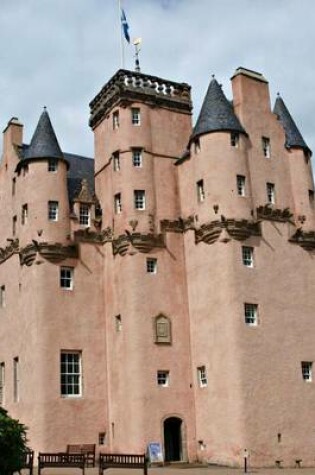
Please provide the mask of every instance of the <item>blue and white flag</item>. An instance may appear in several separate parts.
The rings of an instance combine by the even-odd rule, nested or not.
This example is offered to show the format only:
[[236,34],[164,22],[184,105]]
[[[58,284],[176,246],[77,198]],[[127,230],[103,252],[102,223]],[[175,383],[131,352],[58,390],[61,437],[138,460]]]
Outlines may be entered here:
[[121,10],[121,25],[125,38],[128,43],[130,43],[129,27],[124,10],[122,8]]

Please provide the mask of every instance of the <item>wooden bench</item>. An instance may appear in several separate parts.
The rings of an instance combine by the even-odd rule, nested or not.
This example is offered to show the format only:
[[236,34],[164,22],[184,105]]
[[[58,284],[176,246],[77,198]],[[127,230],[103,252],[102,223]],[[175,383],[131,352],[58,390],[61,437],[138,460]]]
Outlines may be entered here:
[[67,453],[73,455],[77,455],[81,454],[85,455],[86,464],[87,468],[89,466],[95,467],[95,451],[96,445],[94,444],[70,444],[68,445],[67,446]]
[[28,450],[24,453],[22,461],[22,465],[21,469],[28,469],[29,471],[29,475],[33,475],[33,469],[34,455],[34,451],[30,450]]
[[144,475],[147,475],[148,471],[148,466],[147,459],[145,454],[141,455],[131,454],[108,454],[100,453],[99,464],[99,475],[103,475],[103,471],[109,468],[132,468],[136,469],[139,468],[143,468],[144,472]]
[[38,458],[38,475],[40,475],[42,469],[50,467],[75,468],[79,468],[83,471],[83,475],[85,474],[85,463],[86,459],[84,454],[76,454],[74,455],[66,453],[39,453]]

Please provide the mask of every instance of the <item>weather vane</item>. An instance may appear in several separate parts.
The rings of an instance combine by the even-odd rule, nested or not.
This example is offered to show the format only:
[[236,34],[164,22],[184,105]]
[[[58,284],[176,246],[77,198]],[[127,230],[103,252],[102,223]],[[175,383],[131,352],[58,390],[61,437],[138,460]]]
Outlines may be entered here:
[[142,38],[136,38],[133,40],[133,44],[135,47],[135,71],[137,72],[141,72],[139,58],[139,53],[141,49],[140,46],[142,42]]

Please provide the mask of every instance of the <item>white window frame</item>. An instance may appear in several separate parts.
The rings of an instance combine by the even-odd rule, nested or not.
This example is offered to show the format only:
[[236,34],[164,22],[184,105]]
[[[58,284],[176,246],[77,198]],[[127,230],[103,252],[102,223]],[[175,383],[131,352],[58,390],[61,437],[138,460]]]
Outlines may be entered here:
[[199,385],[201,388],[206,387],[207,387],[208,383],[207,376],[206,368],[204,365],[202,366],[197,367],[197,376]]
[[141,168],[143,165],[142,149],[138,148],[134,148],[133,150],[132,148],[132,161],[133,167],[137,168]]
[[140,108],[136,107],[138,108],[131,108],[131,121],[133,126],[140,126],[141,124],[141,115]]
[[236,179],[237,185],[237,192],[239,196],[245,197],[246,195],[246,177],[242,175],[237,175]]
[[169,370],[158,370],[157,373],[157,385],[160,387],[168,387],[170,382],[170,374]]
[[0,364],[0,406],[3,406],[5,402],[5,364],[6,363],[2,362]]
[[312,374],[312,370],[313,362],[306,361],[302,361],[301,363],[301,367],[302,377],[304,381],[308,382],[312,382],[313,377]]
[[61,397],[66,398],[71,398],[82,397],[82,352],[77,350],[71,351],[62,350],[60,354],[60,391]]
[[50,158],[49,160],[48,158],[48,172],[53,172],[51,173],[57,172],[58,166],[58,160],[54,158]]
[[112,116],[113,124],[113,129],[115,130],[119,128],[120,124],[119,115],[119,111],[117,110],[118,111],[114,111]]
[[254,248],[249,246],[242,246],[242,259],[243,265],[247,267],[252,268],[254,267]]
[[156,274],[157,272],[157,259],[155,258],[146,258],[146,269],[147,273],[152,274]]
[[275,204],[276,199],[275,198],[275,184],[270,182],[269,182],[267,183],[266,184],[267,202],[270,204]]
[[74,269],[71,267],[60,267],[60,277],[59,275],[60,281],[60,288],[64,289],[65,290],[73,290],[74,284]]
[[262,147],[263,153],[265,158],[271,158],[271,152],[270,139],[267,137],[262,137]]
[[122,211],[122,204],[121,193],[116,193],[114,196],[114,208],[115,214],[120,214]]
[[204,180],[202,179],[196,182],[197,198],[198,202],[200,203],[204,202],[205,198]]
[[1,285],[0,288],[0,308],[5,308],[6,306],[6,289],[5,285]]
[[13,401],[15,402],[19,402],[20,398],[20,366],[19,357],[15,357],[13,360]]
[[134,208],[141,211],[146,209],[146,203],[145,190],[134,190]]
[[86,203],[80,203],[79,208],[79,224],[83,226],[90,226],[90,205]]
[[113,169],[115,172],[120,171],[121,167],[120,166],[120,153],[118,152],[114,152],[112,156],[113,162]]
[[59,209],[59,205],[58,201],[49,201],[48,204],[48,220],[50,221],[57,222],[58,220]]
[[244,316],[245,324],[248,326],[257,326],[258,324],[258,304],[248,303],[244,303]]

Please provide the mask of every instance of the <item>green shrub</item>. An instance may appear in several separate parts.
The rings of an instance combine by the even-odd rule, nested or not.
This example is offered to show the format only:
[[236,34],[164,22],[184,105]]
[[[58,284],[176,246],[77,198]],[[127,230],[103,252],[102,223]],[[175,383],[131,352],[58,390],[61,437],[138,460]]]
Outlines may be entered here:
[[19,471],[22,467],[25,454],[27,450],[26,441],[26,432],[27,428],[17,420],[11,418],[8,414],[6,410],[0,407],[0,475],[13,475],[14,472]]

